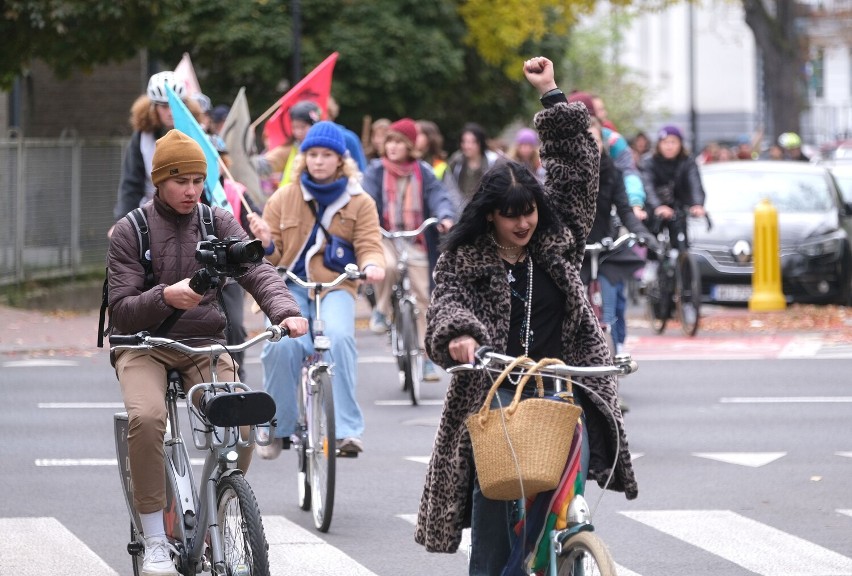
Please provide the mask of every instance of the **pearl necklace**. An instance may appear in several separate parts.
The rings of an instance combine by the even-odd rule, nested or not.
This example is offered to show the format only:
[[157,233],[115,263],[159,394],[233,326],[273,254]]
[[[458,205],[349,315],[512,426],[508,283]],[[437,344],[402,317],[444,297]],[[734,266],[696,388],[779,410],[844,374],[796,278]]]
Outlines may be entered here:
[[[527,263],[528,283],[525,301],[525,316],[526,332],[524,340],[524,356],[528,356],[529,350],[531,332],[531,314],[532,304],[533,282],[533,265],[532,258],[528,256]],[[511,375],[506,375],[511,383],[517,386],[523,376],[519,375],[513,379]]]
[[494,245],[497,248],[504,251],[512,252],[520,250],[523,247],[519,246],[512,246],[508,247],[500,245],[496,240],[493,233],[489,234],[491,241]]

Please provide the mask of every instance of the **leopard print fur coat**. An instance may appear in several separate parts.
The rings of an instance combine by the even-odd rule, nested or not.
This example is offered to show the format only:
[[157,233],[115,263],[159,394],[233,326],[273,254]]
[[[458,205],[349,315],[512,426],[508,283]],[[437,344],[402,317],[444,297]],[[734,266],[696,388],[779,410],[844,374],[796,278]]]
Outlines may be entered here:
[[[610,363],[606,340],[587,299],[579,272],[586,240],[595,213],[599,164],[597,146],[587,131],[590,119],[583,105],[561,103],[537,113],[535,122],[541,141],[541,157],[547,172],[545,191],[557,216],[559,232],[533,237],[527,250],[535,265],[547,271],[566,296],[561,342],[564,362],[575,365],[602,365]],[[443,367],[454,365],[447,348],[451,339],[466,334],[498,351],[506,351],[510,312],[510,289],[502,262],[489,238],[482,236],[476,242],[442,254],[435,270],[436,285],[427,314],[426,350],[431,359]],[[471,441],[463,421],[483,405],[489,386],[486,374],[468,371],[452,376],[428,468],[414,539],[432,552],[456,552],[463,528],[470,525],[470,507],[474,467]],[[595,392],[585,406],[591,451],[589,477],[602,485],[610,474],[618,447],[617,463],[609,489],[623,491],[629,500],[638,494],[617,397],[615,377],[582,379]],[[616,427],[604,416],[604,403],[616,416]]]

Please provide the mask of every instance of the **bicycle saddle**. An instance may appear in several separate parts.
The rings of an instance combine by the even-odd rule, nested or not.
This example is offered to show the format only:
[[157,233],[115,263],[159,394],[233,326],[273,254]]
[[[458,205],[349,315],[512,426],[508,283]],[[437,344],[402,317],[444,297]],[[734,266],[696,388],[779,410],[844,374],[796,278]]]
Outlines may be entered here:
[[209,422],[215,426],[226,427],[236,426],[257,425],[271,421],[275,415],[276,407],[274,400],[268,393],[261,391],[242,391],[217,394],[206,400],[202,400],[200,408]]

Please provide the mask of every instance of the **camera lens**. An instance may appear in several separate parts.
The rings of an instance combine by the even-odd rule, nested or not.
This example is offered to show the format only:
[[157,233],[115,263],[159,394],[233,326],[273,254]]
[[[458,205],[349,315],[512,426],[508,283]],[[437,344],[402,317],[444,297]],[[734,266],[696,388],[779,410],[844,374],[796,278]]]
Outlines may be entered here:
[[264,256],[265,251],[260,240],[256,240],[235,242],[228,247],[228,260],[230,263],[239,264],[257,262]]

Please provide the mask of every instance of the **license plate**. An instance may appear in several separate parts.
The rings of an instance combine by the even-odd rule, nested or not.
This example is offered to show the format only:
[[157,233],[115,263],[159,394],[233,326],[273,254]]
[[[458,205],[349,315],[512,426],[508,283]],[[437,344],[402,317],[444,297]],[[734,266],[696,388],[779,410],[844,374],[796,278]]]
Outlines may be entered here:
[[734,302],[747,302],[752,294],[752,287],[749,285],[714,285],[711,291],[711,295],[715,301]]

